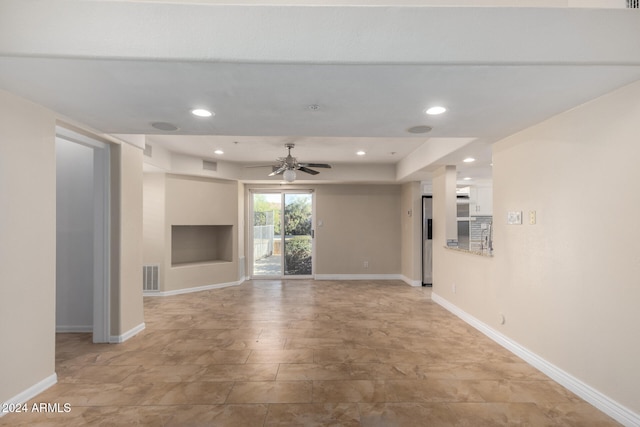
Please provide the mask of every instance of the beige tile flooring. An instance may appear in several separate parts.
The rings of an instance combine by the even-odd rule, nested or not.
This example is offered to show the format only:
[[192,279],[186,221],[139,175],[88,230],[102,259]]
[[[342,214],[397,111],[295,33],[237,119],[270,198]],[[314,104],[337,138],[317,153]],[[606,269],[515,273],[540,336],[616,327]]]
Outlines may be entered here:
[[240,286],[168,297],[145,298],[145,330],[121,345],[92,344],[89,334],[66,334],[57,336],[57,384],[28,403],[69,403],[71,413],[8,414],[0,420],[2,426],[78,426],[89,425],[112,426],[496,426],[508,425],[537,426],[617,426],[614,421],[431,301],[429,288],[414,288],[397,281],[344,281],[280,280],[246,282]]

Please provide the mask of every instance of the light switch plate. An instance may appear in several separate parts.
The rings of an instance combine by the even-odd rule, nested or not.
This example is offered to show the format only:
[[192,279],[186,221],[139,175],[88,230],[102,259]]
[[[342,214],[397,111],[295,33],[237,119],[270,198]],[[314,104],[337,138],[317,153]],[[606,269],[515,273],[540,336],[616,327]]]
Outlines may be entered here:
[[522,224],[522,211],[509,211],[507,214],[507,224],[512,225]]
[[536,211],[529,211],[529,224],[531,225],[535,225],[536,223]]

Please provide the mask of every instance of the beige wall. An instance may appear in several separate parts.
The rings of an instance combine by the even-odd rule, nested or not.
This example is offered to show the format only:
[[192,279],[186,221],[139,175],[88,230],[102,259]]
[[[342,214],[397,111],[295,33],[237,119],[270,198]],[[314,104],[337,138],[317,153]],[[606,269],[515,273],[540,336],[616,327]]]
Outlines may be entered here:
[[0,90],[0,206],[0,314],[0,402],[4,402],[54,374],[55,341],[55,253],[56,241],[55,228],[56,196],[55,151],[55,117],[50,111]]
[[422,261],[421,256],[422,234],[422,194],[419,181],[402,184],[401,205],[401,235],[402,239],[401,244],[401,274],[415,285],[422,283]]
[[[55,149],[56,115],[48,110],[0,90],[0,201],[3,207],[0,211],[0,322],[0,339],[2,343],[0,354],[0,403],[12,398],[54,375],[56,290],[55,268],[56,256],[56,164]],[[141,291],[141,247],[142,151],[127,145],[113,144],[112,149],[112,253],[111,290],[115,299],[111,301],[111,335],[119,335],[143,323]]]
[[165,267],[164,263],[165,251],[165,183],[166,175],[163,173],[145,173],[143,177],[143,265],[155,265],[159,266],[159,282],[161,285],[165,282],[164,275]]
[[238,247],[237,251],[238,255],[238,280],[243,280],[248,276],[247,256],[245,255],[246,239],[246,228],[245,219],[247,215],[247,209],[245,202],[245,184],[238,181],[238,190],[237,194],[238,202],[238,218],[237,237]]
[[[316,233],[314,266],[316,275],[401,275],[401,196],[402,190],[400,185],[350,184],[330,184],[298,185],[294,184],[284,186],[246,185],[246,206],[251,189],[302,190],[314,190],[316,212],[314,228]],[[369,261],[369,268],[364,268],[364,261]]]
[[[160,265],[160,291],[173,291],[209,285],[232,283],[239,280],[238,257],[238,225],[239,217],[238,182],[159,173],[147,173],[144,179],[144,263]],[[171,252],[171,225],[233,225],[232,250],[233,258],[231,262],[216,262],[172,267]]]
[[144,320],[142,289],[143,228],[142,224],[143,188],[142,170],[143,158],[142,150],[128,144],[123,144],[115,147],[120,165],[118,173],[119,186],[115,196],[119,198],[118,229],[114,231],[119,233],[119,244],[115,249],[120,253],[116,255],[119,259],[119,268],[116,273],[119,280],[118,289],[118,299],[112,300],[112,309],[111,313],[116,322],[112,321],[111,335],[122,335],[143,324]]
[[[640,257],[639,253],[640,231],[636,217],[640,209],[638,160],[640,156],[640,81],[557,116],[495,144],[493,162],[494,189],[495,257],[490,259],[448,251],[436,244],[437,259],[434,283],[434,292],[521,345],[636,413],[640,413],[640,402],[638,398],[640,343],[637,339],[637,327],[640,323]],[[506,225],[506,212],[516,210],[524,212],[524,225]],[[528,225],[528,212],[537,211],[537,224]],[[499,313],[505,314],[505,325],[499,324]],[[452,291],[452,282],[456,282],[457,292]]]
[[[400,252],[401,244],[401,185],[317,185],[316,190],[316,224],[322,220],[323,227],[316,227],[316,274],[401,274]],[[369,268],[364,268],[363,261],[369,261]]]

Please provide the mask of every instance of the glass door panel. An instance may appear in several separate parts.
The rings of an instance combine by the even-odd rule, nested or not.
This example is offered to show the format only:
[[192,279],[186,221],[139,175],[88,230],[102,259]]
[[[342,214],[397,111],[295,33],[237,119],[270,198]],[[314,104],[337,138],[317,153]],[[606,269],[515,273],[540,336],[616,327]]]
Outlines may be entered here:
[[312,257],[313,251],[312,219],[313,215],[313,194],[309,192],[300,193],[288,192],[272,192],[268,193],[252,193],[252,209],[253,221],[251,234],[252,238],[252,277],[273,277],[296,276],[301,277],[313,275]]
[[295,194],[291,193],[284,193],[284,275],[290,275],[307,276],[312,274],[312,193]]
[[254,193],[252,202],[253,212],[253,276],[282,276],[282,240],[281,229],[282,217],[281,213],[282,209],[282,195],[278,193]]

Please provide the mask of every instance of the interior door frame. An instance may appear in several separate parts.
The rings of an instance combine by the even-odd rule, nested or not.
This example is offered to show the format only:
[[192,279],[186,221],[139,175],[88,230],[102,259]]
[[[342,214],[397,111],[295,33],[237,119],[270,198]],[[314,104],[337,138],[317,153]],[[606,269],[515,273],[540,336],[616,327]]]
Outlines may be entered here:
[[110,145],[60,126],[56,126],[56,137],[91,148],[93,152],[94,176],[94,234],[94,252],[93,261],[94,265],[93,282],[93,343],[110,343],[110,257],[111,241],[110,236],[111,230],[110,221],[111,203],[110,192],[111,168],[110,159]]
[[[315,226],[316,202],[315,191],[312,189],[265,189],[258,188],[254,189],[249,189],[249,200],[248,219],[247,224],[249,225],[248,236],[248,250],[250,271],[249,278],[258,280],[265,279],[311,279],[315,277],[315,259],[316,255],[315,234]],[[258,276],[254,275],[254,227],[253,223],[254,213],[254,208],[253,203],[255,194],[279,194],[281,198],[281,213],[280,224],[282,232],[281,241],[282,252],[280,256],[281,270],[281,275],[262,275]],[[284,212],[285,194],[310,194],[312,203],[311,212],[311,248],[312,258],[311,267],[311,275],[286,275],[284,265],[285,236],[284,231]]]

